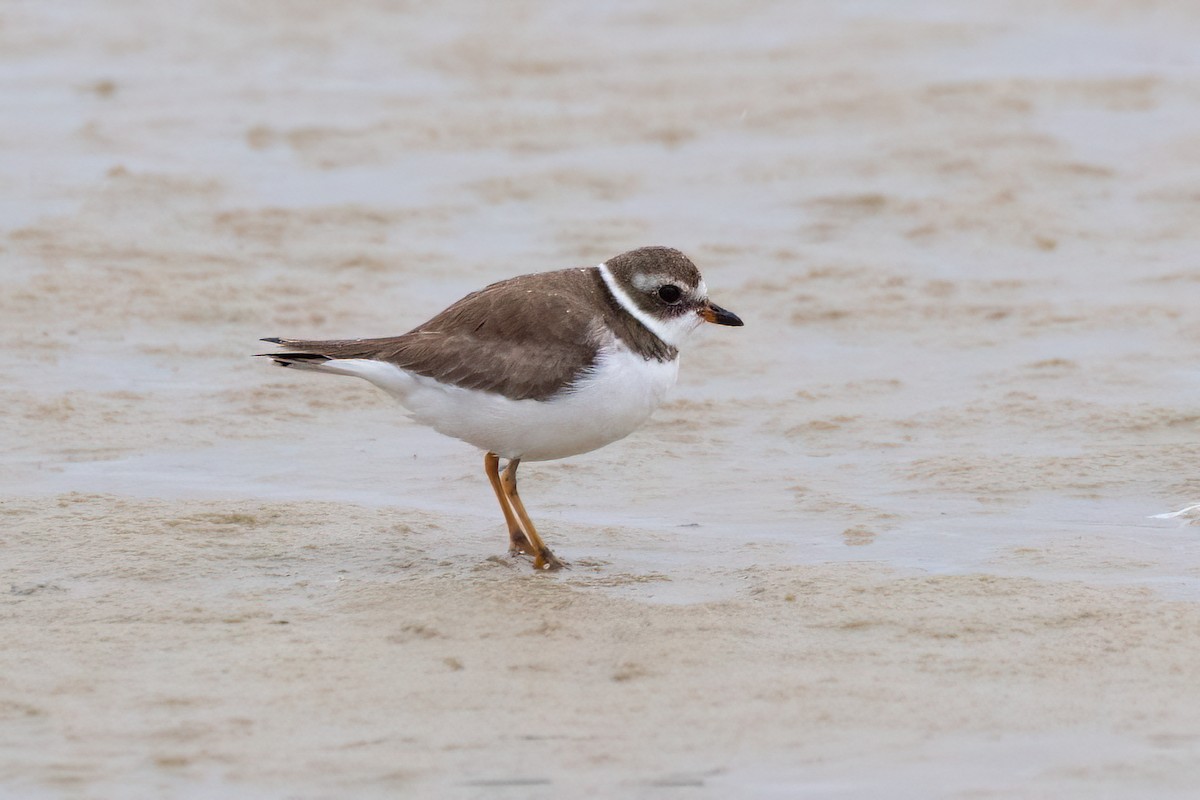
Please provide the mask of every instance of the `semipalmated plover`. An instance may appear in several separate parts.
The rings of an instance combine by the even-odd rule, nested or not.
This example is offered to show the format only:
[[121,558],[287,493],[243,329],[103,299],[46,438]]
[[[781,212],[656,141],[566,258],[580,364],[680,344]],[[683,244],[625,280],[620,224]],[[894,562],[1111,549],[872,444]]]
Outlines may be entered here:
[[[532,555],[536,570],[563,567],[538,534],[517,493],[516,470],[522,461],[554,460],[591,451],[627,436],[647,419],[677,379],[679,346],[702,321],[741,327],[741,319],[709,301],[705,284],[696,266],[677,249],[644,246],[595,266],[524,275],[501,281],[469,295],[406,334],[385,338],[322,341],[270,338],[262,340],[283,346],[287,352],[264,354],[281,366],[363,378],[397,398],[416,421],[485,450],[485,469],[509,528],[511,551]],[[501,457],[508,461],[502,473],[499,467]]]

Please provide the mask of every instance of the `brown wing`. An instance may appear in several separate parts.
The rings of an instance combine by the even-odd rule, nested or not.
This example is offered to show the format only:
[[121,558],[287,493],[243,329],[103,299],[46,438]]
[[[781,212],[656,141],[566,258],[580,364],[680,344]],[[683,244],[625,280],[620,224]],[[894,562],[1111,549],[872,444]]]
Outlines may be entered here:
[[[294,355],[329,359],[366,358],[390,362],[408,371],[465,388],[494,392],[509,398],[545,400],[575,381],[594,361],[601,321],[609,311],[609,296],[595,269],[575,269],[521,276],[489,286],[462,299],[428,321],[402,336],[372,339],[320,341],[282,339],[274,342],[302,352]],[[291,354],[270,354],[277,359]]]

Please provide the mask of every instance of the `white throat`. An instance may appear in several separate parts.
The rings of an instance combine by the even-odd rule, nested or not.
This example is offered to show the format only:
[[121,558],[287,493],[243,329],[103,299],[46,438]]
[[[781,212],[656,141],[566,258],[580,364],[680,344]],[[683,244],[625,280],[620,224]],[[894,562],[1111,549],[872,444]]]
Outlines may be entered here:
[[673,347],[678,347],[703,320],[698,314],[687,313],[667,319],[657,317],[644,311],[616,280],[605,263],[600,263],[597,268],[606,286],[621,307],[665,343]]

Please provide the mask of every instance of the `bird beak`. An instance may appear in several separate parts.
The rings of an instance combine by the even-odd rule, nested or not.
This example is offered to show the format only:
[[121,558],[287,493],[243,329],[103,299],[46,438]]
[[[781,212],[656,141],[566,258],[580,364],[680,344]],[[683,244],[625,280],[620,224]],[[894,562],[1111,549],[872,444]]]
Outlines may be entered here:
[[710,302],[706,302],[706,304],[699,310],[699,314],[705,321],[717,324],[731,326],[744,326],[743,322],[737,315]]

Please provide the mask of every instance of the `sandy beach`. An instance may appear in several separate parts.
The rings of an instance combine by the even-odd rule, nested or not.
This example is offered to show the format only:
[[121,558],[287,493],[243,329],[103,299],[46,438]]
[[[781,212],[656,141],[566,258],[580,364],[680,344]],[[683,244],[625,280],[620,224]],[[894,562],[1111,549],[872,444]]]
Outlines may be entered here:
[[[394,797],[903,798],[1193,797],[1200,782],[1200,93],[1200,10],[1191,1],[651,4],[253,2],[94,2],[0,5],[0,794],[4,798]],[[587,265],[649,243],[680,247],[701,267],[714,300],[743,317],[745,328],[704,330],[684,352],[679,384],[649,424],[622,442],[575,459],[522,466],[522,495],[551,547],[574,568],[544,575],[506,554],[507,535],[476,450],[408,422],[397,404],[365,382],[292,373],[254,358],[265,335],[334,338],[398,335],[473,289],[518,273]]]

